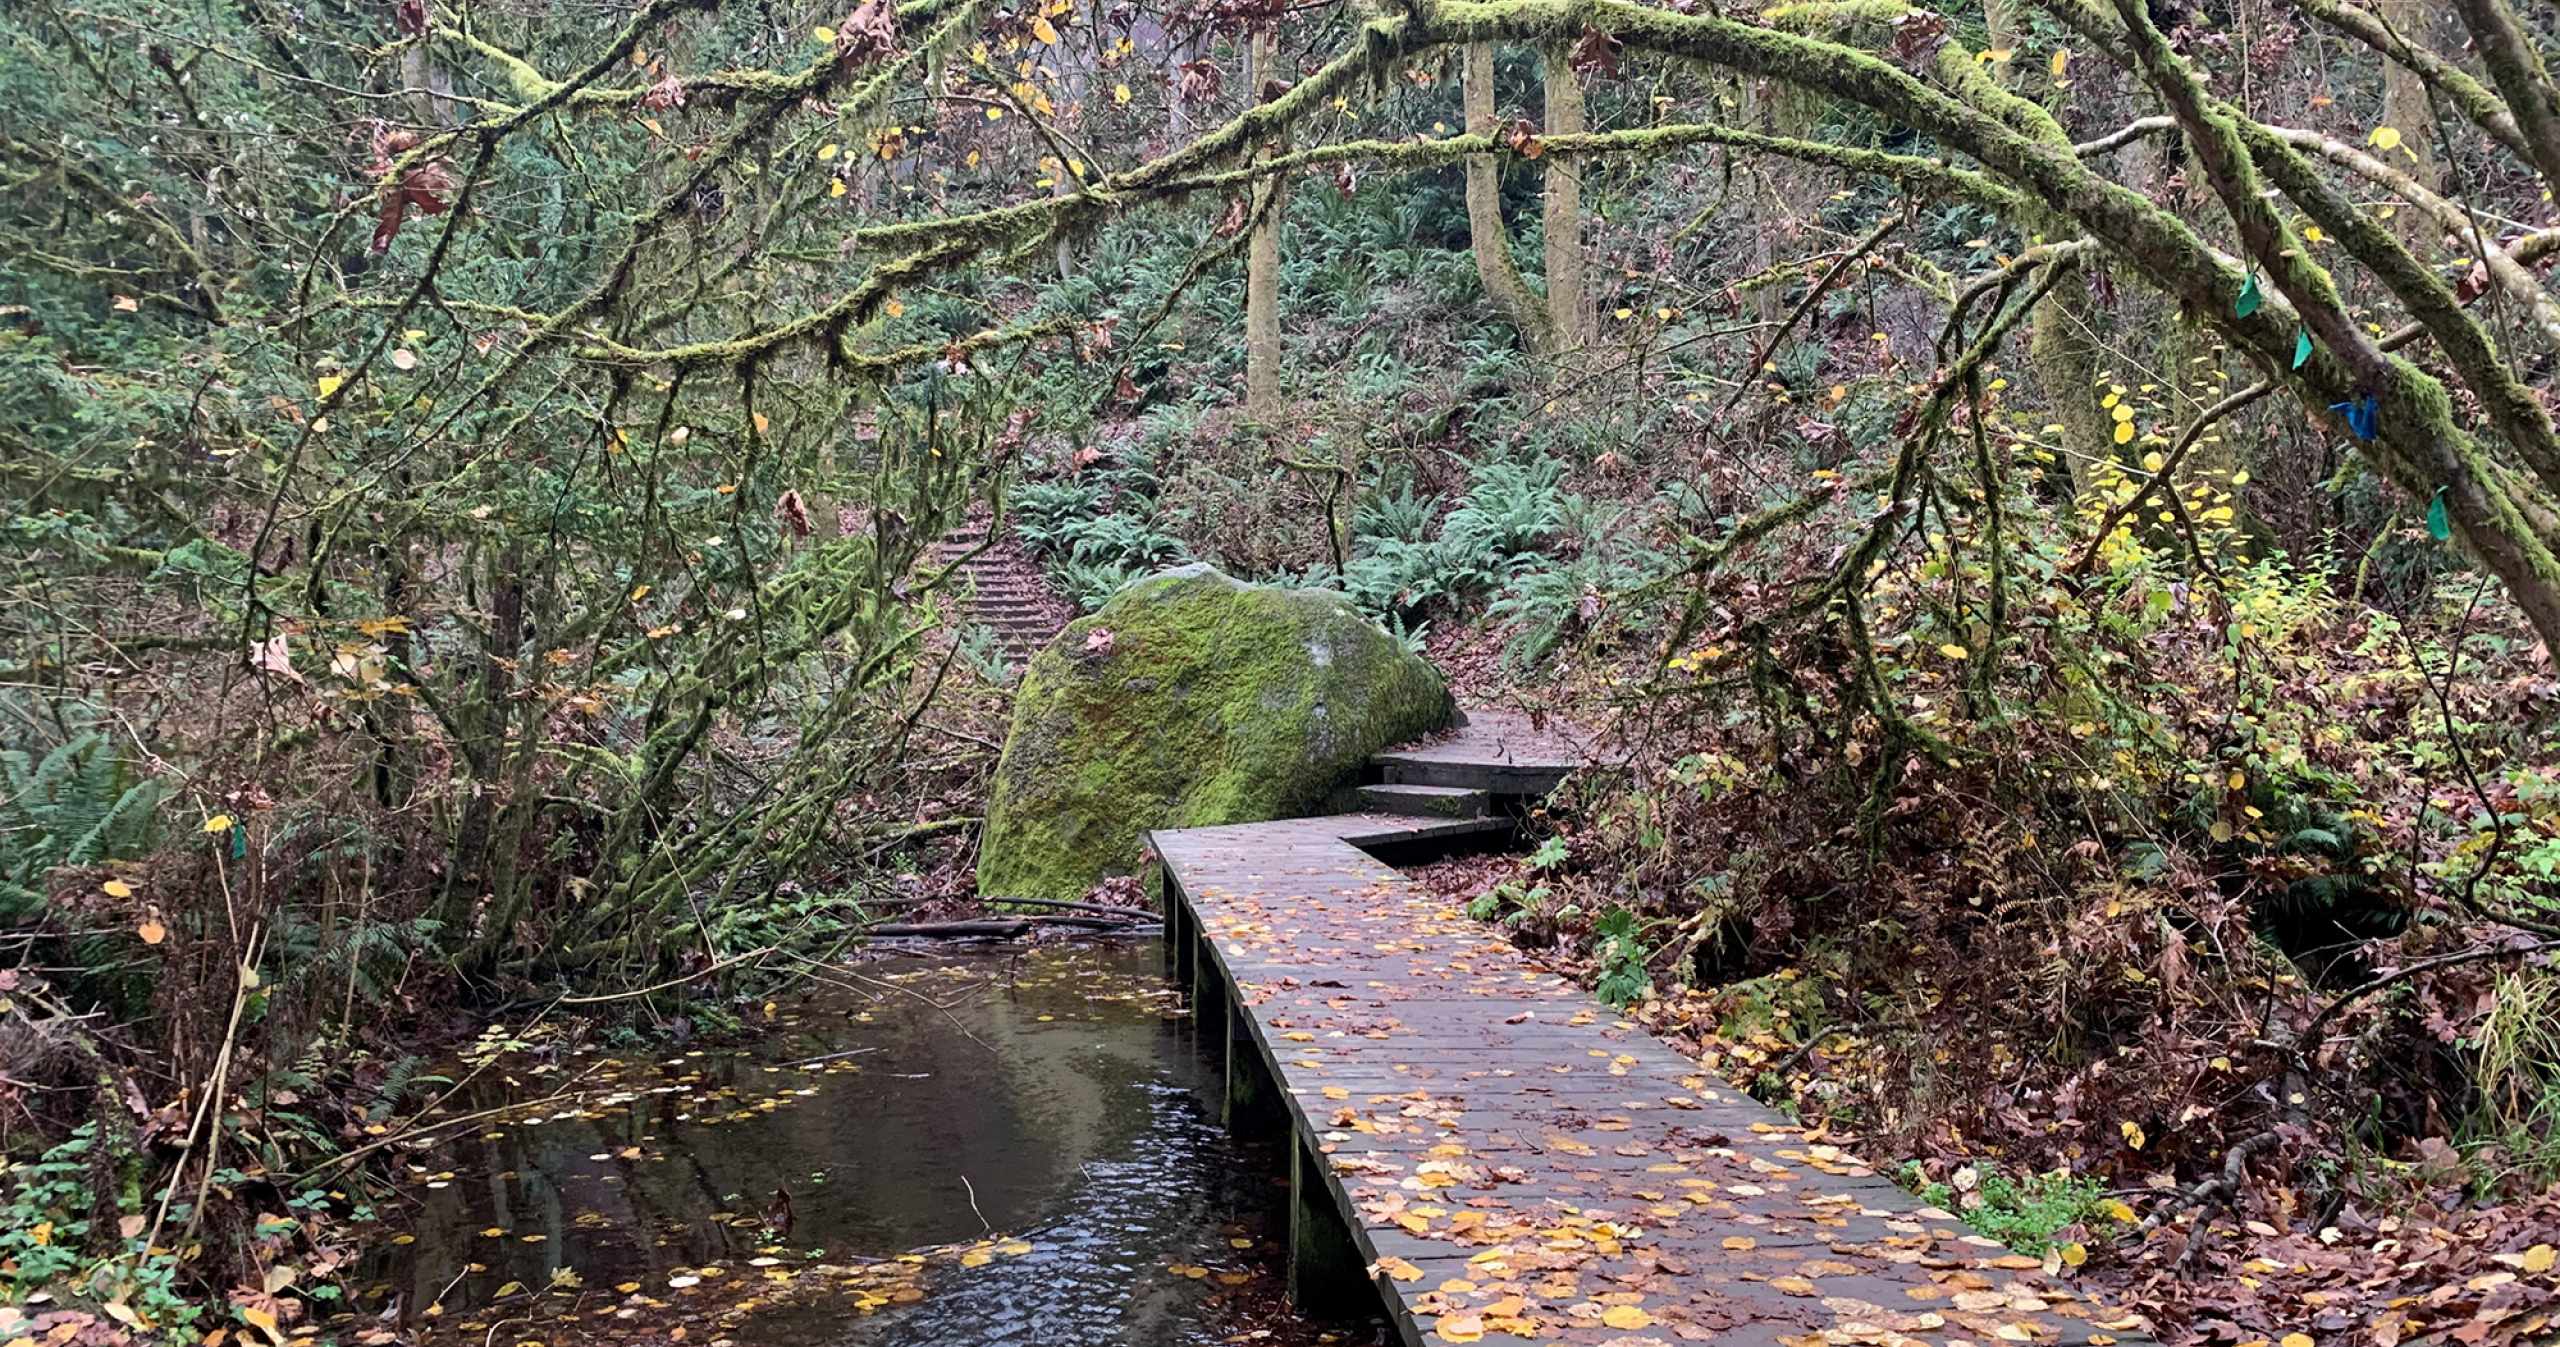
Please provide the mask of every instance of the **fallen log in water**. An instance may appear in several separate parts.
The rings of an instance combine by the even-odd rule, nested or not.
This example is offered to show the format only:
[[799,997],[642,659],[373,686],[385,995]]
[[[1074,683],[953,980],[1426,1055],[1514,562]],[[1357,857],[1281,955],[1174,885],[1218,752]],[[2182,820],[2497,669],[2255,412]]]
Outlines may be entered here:
[[933,938],[1002,938],[1017,937],[1028,933],[1034,923],[1027,917],[1007,920],[979,919],[916,923],[882,923],[868,928],[868,934],[877,937]]
[[1099,931],[1132,931],[1157,920],[1153,913],[1132,913],[1129,918],[1076,915],[1030,915],[1007,918],[982,918],[920,923],[881,923],[867,928],[867,933],[875,937],[889,938],[1000,939],[1021,937],[1040,925]]

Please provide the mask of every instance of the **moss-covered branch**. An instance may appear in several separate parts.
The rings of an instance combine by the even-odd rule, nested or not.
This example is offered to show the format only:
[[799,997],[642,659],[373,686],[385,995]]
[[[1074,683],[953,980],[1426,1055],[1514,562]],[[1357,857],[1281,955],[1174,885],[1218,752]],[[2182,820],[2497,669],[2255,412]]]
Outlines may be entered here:
[[2504,0],[2453,0],[2453,6],[2472,38],[2473,45],[2505,99],[2522,142],[2521,153],[2536,167],[2548,187],[2560,191],[2560,101],[2538,48]]
[[2548,340],[2560,345],[2560,301],[2555,301],[2536,275],[2521,265],[2514,253],[2482,229],[2478,217],[2462,206],[2417,181],[2414,177],[2357,146],[2317,132],[2269,125],[2264,131],[2296,149],[2312,152],[2387,190],[2424,213],[2447,235],[2463,238],[2477,254],[2490,277],[2507,297],[2525,308]]
[[2431,89],[2448,100],[2463,115],[2513,153],[2530,156],[2531,149],[2504,99],[2427,45],[2395,32],[2375,14],[2345,0],[2285,0],[2294,9],[2369,46],[2379,54],[2410,69]]
[[[2349,313],[2333,279],[2271,202],[2240,119],[2208,94],[2192,67],[2176,54],[2137,0],[2117,0],[2119,18],[2139,66],[2179,119],[2220,200],[2258,263],[2321,345],[2305,369],[2331,371],[2331,380],[2346,387],[2341,400],[2371,396],[2377,401],[2377,436],[2367,456],[2410,495],[2422,499],[2442,490],[2455,528],[2511,590],[2548,642],[2560,640],[2560,561],[2513,490],[2515,476],[2492,461],[2481,444],[2457,424],[2444,386],[2414,365],[2384,352]],[[2316,196],[2326,187],[2305,171],[2310,181],[2293,183]],[[2291,148],[2269,138],[2271,144],[2298,163]]]

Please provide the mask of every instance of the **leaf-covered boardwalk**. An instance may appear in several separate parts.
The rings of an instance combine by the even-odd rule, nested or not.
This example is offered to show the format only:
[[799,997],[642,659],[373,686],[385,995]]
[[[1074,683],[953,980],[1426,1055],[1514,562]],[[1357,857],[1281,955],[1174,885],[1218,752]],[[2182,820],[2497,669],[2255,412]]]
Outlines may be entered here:
[[[1362,850],[1490,824],[1366,814],[1153,833],[1167,881],[1169,951],[1192,987],[1204,1037],[1228,1050],[1231,1108],[1279,1119],[1265,1093],[1275,1084],[1292,1140],[1297,1260],[1320,1264],[1346,1221],[1353,1248],[1331,1254],[1354,1275],[1368,1268],[1405,1343],[1781,1344],[1918,1343],[2140,1344],[2140,1320],[2077,1298],[2028,1259],[1968,1231],[1948,1212],[1929,1209],[1855,1158],[1717,1080],[1561,978],[1533,968],[1497,934]],[[1293,1265],[1292,1285],[1309,1288],[1314,1274]]]

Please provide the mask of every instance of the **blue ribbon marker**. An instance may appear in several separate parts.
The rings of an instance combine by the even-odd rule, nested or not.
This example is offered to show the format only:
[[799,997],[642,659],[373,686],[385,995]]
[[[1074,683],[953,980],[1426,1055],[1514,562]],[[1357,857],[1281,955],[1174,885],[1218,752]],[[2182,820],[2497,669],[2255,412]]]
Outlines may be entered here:
[[2353,435],[2360,441],[2372,441],[2376,437],[2378,425],[2378,396],[2371,393],[2364,393],[2351,400],[2331,405],[2329,409],[2344,416]]
[[2244,284],[2235,301],[2235,316],[2244,319],[2257,312],[2262,300],[2262,294],[2257,276],[2252,272],[2246,276]]
[[2307,329],[2298,329],[2291,364],[2291,369],[2300,370],[2312,355],[2314,349],[2312,339]]

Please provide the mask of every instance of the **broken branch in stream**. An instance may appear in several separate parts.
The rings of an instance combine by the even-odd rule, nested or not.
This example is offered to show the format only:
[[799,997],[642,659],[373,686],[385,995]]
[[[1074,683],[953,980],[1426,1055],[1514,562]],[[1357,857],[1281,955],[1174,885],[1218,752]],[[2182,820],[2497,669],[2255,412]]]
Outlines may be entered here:
[[1097,916],[1036,914],[1007,918],[980,918],[918,923],[882,923],[868,928],[868,935],[884,938],[932,938],[939,939],[1016,938],[1027,934],[1040,925],[1092,930],[1126,930],[1136,924],[1127,920]]

